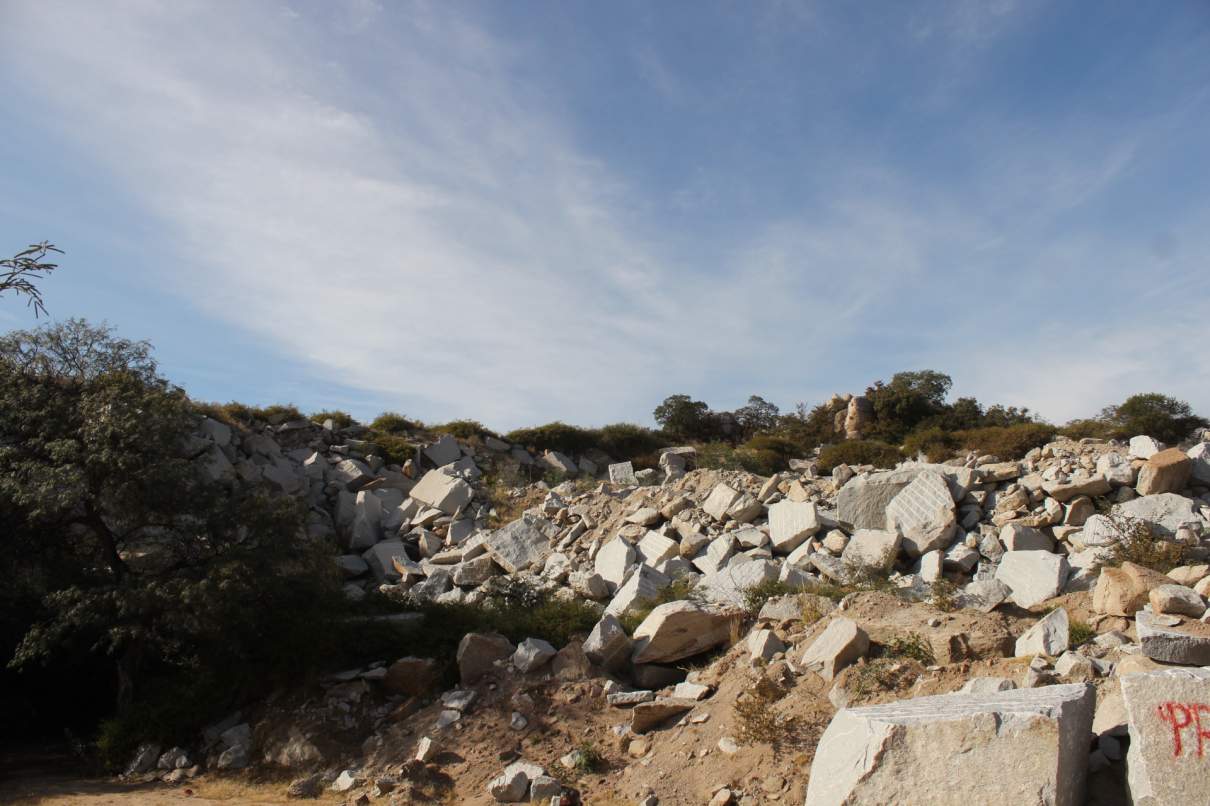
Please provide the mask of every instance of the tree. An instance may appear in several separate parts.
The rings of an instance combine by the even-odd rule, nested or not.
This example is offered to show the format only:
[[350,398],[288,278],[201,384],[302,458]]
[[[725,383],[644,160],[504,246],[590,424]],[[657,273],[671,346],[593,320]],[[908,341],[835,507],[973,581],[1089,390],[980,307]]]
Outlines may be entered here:
[[929,370],[896,373],[889,383],[877,382],[865,392],[874,410],[874,421],[870,436],[896,443],[901,442],[906,435],[929,419],[944,414],[946,409],[945,398],[952,386],[952,379],[946,374]]
[[36,317],[46,312],[40,290],[33,281],[43,279],[58,267],[55,263],[46,262],[45,259],[51,252],[60,254],[64,252],[46,241],[31,245],[11,258],[0,260],[0,296],[9,291],[28,297],[27,304],[33,307]]
[[1194,414],[1189,403],[1158,393],[1133,394],[1119,405],[1106,407],[1100,415],[1101,419],[1112,425],[1118,438],[1128,438],[1138,435],[1148,435],[1168,444],[1175,444],[1188,437],[1195,428],[1207,426],[1207,420]]
[[72,320],[33,331],[14,332],[0,338],[0,565],[0,576],[30,581],[25,590],[41,598],[34,619],[24,629],[10,666],[23,667],[67,655],[101,652],[115,663],[119,707],[133,703],[142,680],[174,671],[230,679],[299,658],[274,658],[286,636],[314,630],[337,591],[329,557],[304,541],[302,510],[292,498],[271,498],[213,480],[191,456],[190,437],[197,419],[185,394],[159,375],[148,344],[117,338],[109,328]]
[[707,404],[701,401],[694,401],[688,395],[678,394],[667,397],[653,412],[654,419],[668,434],[679,439],[708,439],[715,430],[711,422],[711,413]]
[[733,412],[745,438],[750,438],[758,433],[769,432],[776,428],[780,413],[778,407],[759,396],[754,395],[749,397],[747,404]]

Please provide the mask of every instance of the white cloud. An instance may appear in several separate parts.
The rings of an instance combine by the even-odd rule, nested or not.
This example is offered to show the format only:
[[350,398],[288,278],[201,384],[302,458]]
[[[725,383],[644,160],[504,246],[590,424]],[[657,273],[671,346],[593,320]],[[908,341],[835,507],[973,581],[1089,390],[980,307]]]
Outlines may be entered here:
[[[1069,268],[1123,260],[1119,239],[1050,231],[1051,221],[1110,191],[1148,147],[1145,127],[1109,137],[1073,122],[1062,139],[968,123],[964,130],[987,154],[966,183],[916,182],[841,144],[819,158],[814,204],[770,210],[767,221],[702,235],[712,252],[678,248],[686,233],[664,233],[647,197],[578,144],[554,97],[525,79],[528,54],[521,44],[499,41],[455,5],[357,3],[302,11],[287,5],[131,2],[118,5],[42,2],[10,5],[1,39],[0,62],[53,107],[55,119],[166,229],[163,243],[150,245],[159,280],[218,320],[246,330],[315,367],[316,383],[355,389],[426,420],[471,416],[501,428],[559,418],[585,423],[644,418],[663,395],[683,391],[729,407],[758,392],[784,405],[853,390],[899,369],[928,366],[953,373],[960,393],[1036,408],[1054,420],[1085,414],[1142,387],[1180,393],[1204,408],[1210,402],[1205,359],[1178,328],[1195,326],[1190,317],[1166,317],[1162,335],[1136,336],[1123,310],[1088,310],[1088,300],[1046,298]],[[718,206],[730,190],[725,172],[704,171],[670,202],[682,212]],[[1187,302],[1207,299],[1189,259],[1178,257],[1153,286],[1182,291]],[[979,15],[948,20],[964,41],[989,36],[1012,15]],[[655,53],[639,58],[649,80],[673,94],[683,91]],[[1104,307],[1106,290],[1092,287],[1087,298]],[[1158,266],[1139,252],[1135,265]]]

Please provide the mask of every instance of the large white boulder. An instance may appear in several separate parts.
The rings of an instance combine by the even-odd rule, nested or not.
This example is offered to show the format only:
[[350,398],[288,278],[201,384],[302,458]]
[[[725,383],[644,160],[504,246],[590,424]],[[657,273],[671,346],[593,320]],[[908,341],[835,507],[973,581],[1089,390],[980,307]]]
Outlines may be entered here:
[[1010,589],[1012,600],[1019,606],[1028,609],[1058,595],[1066,583],[1069,567],[1065,557],[1045,551],[1013,551],[1005,553],[994,577]]
[[1127,502],[1115,505],[1114,512],[1149,523],[1158,533],[1168,536],[1174,535],[1179,527],[1186,523],[1202,524],[1203,522],[1195,507],[1193,500],[1175,493],[1168,492],[1152,495],[1146,495]]
[[705,575],[699,581],[696,589],[707,601],[739,607],[745,606],[745,594],[747,590],[762,583],[778,580],[779,568],[774,561],[760,559],[730,564],[712,574]]
[[465,481],[438,470],[430,470],[410,492],[412,498],[428,506],[449,515],[453,515],[462,507],[469,503],[473,495],[473,490]]
[[1039,655],[1057,657],[1067,650],[1070,643],[1068,614],[1064,608],[1057,608],[1037,622],[1016,641],[1014,653],[1016,657],[1023,657]]
[[771,542],[775,554],[788,554],[821,529],[821,523],[815,503],[784,500],[770,506],[768,510]]
[[807,648],[801,658],[801,663],[805,668],[818,674],[825,680],[830,681],[844,668],[865,655],[869,649],[869,637],[853,620],[839,616],[832,619],[824,630]]
[[913,468],[873,473],[867,476],[852,478],[840,490],[836,498],[837,518],[857,529],[880,529],[885,528],[887,507],[896,496],[916,478],[921,470]]
[[1131,458],[1143,459],[1147,459],[1164,449],[1163,444],[1151,437],[1144,435],[1133,436],[1129,441],[1128,453]]
[[1095,695],[1091,685],[1076,684],[978,694],[954,694],[934,696],[839,711],[822,736],[811,769],[805,806],[830,806],[866,804],[928,804],[932,806],[971,806],[975,804],[1012,804],[1016,806],[1076,806],[1082,804]]
[[953,500],[947,483],[940,473],[930,471],[921,473],[889,502],[886,509],[886,529],[900,532],[903,547],[910,556],[917,557],[933,550],[943,549],[948,546],[957,526]]
[[1206,748],[1210,724],[1210,669],[1187,668],[1128,674],[1121,678],[1121,691],[1128,719],[1130,743],[1127,755],[1128,783],[1134,806],[1181,806],[1210,803],[1210,775],[1207,771]]
[[701,507],[704,511],[716,520],[723,521],[727,516],[727,511],[741,498],[741,493],[728,485],[720,482],[713,489]]
[[637,565],[626,580],[617,590],[606,609],[606,612],[615,616],[621,616],[637,606],[655,599],[664,588],[671,584],[671,579],[666,575],[646,565]]
[[1192,462],[1191,473],[1192,480],[1203,485],[1210,485],[1210,442],[1201,442],[1187,450],[1187,455]]
[[654,608],[633,633],[634,649],[632,659],[634,663],[669,663],[688,658],[737,639],[742,615],[739,611],[682,600],[664,604]]
[[594,560],[594,570],[607,584],[611,590],[616,589],[625,580],[628,570],[635,563],[637,555],[633,546],[621,537],[616,537],[599,549]]
[[548,539],[539,526],[524,518],[520,518],[495,531],[486,542],[488,552],[495,562],[510,574],[541,565],[552,552]]

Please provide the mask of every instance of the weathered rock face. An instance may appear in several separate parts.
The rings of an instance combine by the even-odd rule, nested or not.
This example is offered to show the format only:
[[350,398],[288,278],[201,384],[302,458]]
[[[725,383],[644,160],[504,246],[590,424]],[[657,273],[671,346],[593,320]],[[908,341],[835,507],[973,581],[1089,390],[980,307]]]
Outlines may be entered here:
[[463,480],[446,474],[438,470],[433,470],[428,472],[412,490],[410,494],[413,499],[449,515],[453,515],[462,507],[469,503],[473,495],[473,489]]
[[1193,469],[1193,462],[1185,453],[1176,448],[1172,448],[1156,453],[1149,457],[1139,472],[1136,489],[1140,495],[1180,492],[1188,483]]
[[869,637],[852,619],[837,617],[831,621],[823,632],[810,645],[801,657],[801,664],[806,668],[817,673],[825,680],[830,681],[844,668],[866,654],[869,649]]
[[1141,520],[1149,524],[1160,534],[1171,536],[1185,523],[1202,523],[1192,500],[1173,493],[1160,493],[1155,495],[1147,495],[1115,506],[1114,511],[1131,518]]
[[1153,613],[1160,614],[1171,614],[1189,616],[1193,618],[1199,618],[1206,612],[1206,606],[1202,596],[1192,589],[1176,583],[1160,585],[1151,589],[1148,596]]
[[1191,480],[1203,485],[1210,485],[1210,442],[1201,442],[1189,449],[1186,454],[1191,461]]
[[1121,690],[1128,718],[1130,741],[1127,761],[1130,795],[1135,806],[1183,806],[1196,803],[1210,803],[1210,777],[1207,773],[1205,753],[1210,712],[1210,669],[1169,669],[1150,673],[1127,674],[1121,678]]
[[863,433],[868,428],[874,417],[873,405],[865,396],[855,396],[848,401],[843,425],[846,439],[861,439]]
[[956,694],[927,697],[838,712],[821,738],[811,770],[805,806],[826,806],[868,804],[929,804],[933,806],[970,806],[977,803],[1041,806],[1078,806],[1082,801],[1095,696],[1091,685],[1075,684],[980,694]]
[[884,529],[886,524],[886,509],[895,496],[912,482],[918,474],[918,469],[877,472],[865,477],[853,478],[841,488],[836,498],[837,519],[858,529]]
[[657,606],[635,630],[633,636],[634,646],[633,663],[668,663],[690,657],[727,643],[737,636],[741,615],[736,611],[702,605],[689,601],[678,601]]
[[468,686],[493,671],[495,662],[510,657],[516,649],[506,637],[495,633],[467,633],[460,642],[456,657],[462,684]]
[[902,546],[910,556],[917,557],[934,550],[947,548],[957,526],[953,501],[948,484],[939,473],[929,471],[921,473],[892,499],[886,508],[886,529],[902,534]]
[[1057,657],[1067,650],[1069,645],[1069,621],[1067,611],[1062,608],[1058,608],[1039,621],[1017,640],[1014,653],[1016,657],[1039,655]]
[[1161,662],[1195,666],[1210,665],[1210,631],[1198,622],[1191,625],[1169,626],[1164,623],[1165,616],[1155,616],[1145,611],[1139,611],[1136,615],[1136,628],[1140,645],[1145,656]]
[[820,530],[821,524],[815,504],[807,502],[797,502],[784,500],[769,507],[769,515],[770,537],[774,552],[780,554],[788,554]]
[[1093,592],[1092,607],[1096,612],[1104,614],[1131,617],[1148,602],[1149,593],[1153,588],[1171,583],[1171,579],[1157,572],[1130,562],[1125,562],[1119,567],[1106,567],[1102,569]]
[[616,617],[606,613],[594,627],[583,645],[583,651],[591,662],[609,671],[615,672],[623,668],[629,663],[632,650],[632,642]]
[[1011,590],[1011,597],[1016,604],[1025,608],[1031,608],[1059,594],[1064,586],[1069,569],[1067,561],[1063,556],[1044,551],[1012,551],[1005,554],[996,572],[995,578],[1006,585]]
[[548,540],[537,525],[521,518],[497,530],[487,542],[488,550],[495,562],[508,572],[513,573],[536,566],[540,566],[551,553]]

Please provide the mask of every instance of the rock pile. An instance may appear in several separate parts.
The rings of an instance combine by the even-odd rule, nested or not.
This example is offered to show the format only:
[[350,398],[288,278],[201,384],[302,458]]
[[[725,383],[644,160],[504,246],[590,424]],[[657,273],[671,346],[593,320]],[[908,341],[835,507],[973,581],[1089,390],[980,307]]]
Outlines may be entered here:
[[[1159,664],[1210,665],[1210,624],[1203,623],[1210,586],[1210,450],[1204,442],[1182,451],[1139,436],[1126,445],[1090,440],[1053,442],[1014,462],[981,455],[943,464],[907,462],[892,470],[841,466],[824,476],[809,459],[769,479],[743,472],[698,469],[692,448],[665,450],[655,471],[602,457],[540,456],[493,438],[470,445],[447,436],[420,447],[404,465],[388,465],[353,431],[286,422],[272,433],[238,435],[222,424],[205,420],[196,439],[196,457],[217,477],[267,485],[308,501],[311,534],[341,548],[336,560],[354,599],[374,588],[412,601],[477,604],[505,580],[596,604],[602,616],[589,635],[567,647],[482,633],[464,636],[457,655],[461,689],[443,694],[425,734],[457,731],[482,688],[513,676],[561,680],[600,674],[602,706],[630,714],[620,734],[635,742],[660,726],[706,724],[718,687],[686,674],[682,664],[721,651],[791,687],[806,676],[821,681],[839,711],[818,744],[806,803],[965,802],[1080,803],[1086,775],[1122,762],[1128,744],[1131,788],[1138,803],[1175,803],[1166,781],[1202,743],[1199,724],[1210,686],[1203,672],[1155,672]],[[956,692],[848,709],[853,682],[885,648],[876,624],[851,612],[856,592],[876,589],[935,612],[967,612],[1000,630],[982,643],[969,632],[945,632],[942,617],[930,618],[932,669],[982,658],[1023,658],[1019,680],[980,678]],[[405,706],[415,715],[434,680],[423,659],[407,658],[350,673],[341,696],[381,689],[396,697],[377,719]],[[573,479],[527,487],[528,509],[499,527],[483,477],[504,467],[540,466]],[[502,802],[563,796],[564,790],[538,761],[515,757],[495,771],[485,790]],[[1164,573],[1126,559],[1141,535],[1159,538],[1187,562]],[[1041,612],[1054,599],[1087,601],[1094,638],[1081,634],[1065,605]],[[858,435],[866,422],[861,398],[850,398],[838,412],[838,428]],[[248,739],[213,745],[233,768],[252,756]],[[306,739],[259,748],[267,758],[307,757]],[[513,703],[511,729],[527,730],[533,708]],[[1118,691],[1095,708],[1093,687]],[[417,748],[413,763],[432,764],[433,751]],[[1158,702],[1144,685],[1166,692]]]

